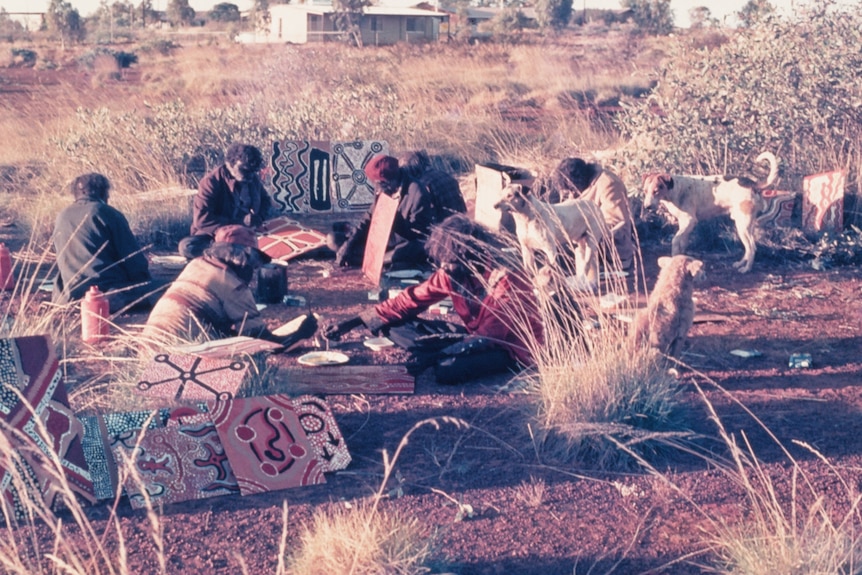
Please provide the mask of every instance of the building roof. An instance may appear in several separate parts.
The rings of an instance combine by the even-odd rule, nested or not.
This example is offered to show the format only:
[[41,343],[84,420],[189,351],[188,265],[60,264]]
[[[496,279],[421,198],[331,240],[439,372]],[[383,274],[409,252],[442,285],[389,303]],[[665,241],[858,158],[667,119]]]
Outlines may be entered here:
[[[449,15],[444,12],[439,12],[411,7],[383,6],[370,6],[363,9],[363,15],[380,16],[400,16],[423,17],[434,17],[445,18]],[[301,11],[311,14],[321,15],[334,13],[335,11],[332,5],[302,4],[297,5],[291,4],[277,5],[270,6],[270,11],[277,8],[277,10],[286,9]]]

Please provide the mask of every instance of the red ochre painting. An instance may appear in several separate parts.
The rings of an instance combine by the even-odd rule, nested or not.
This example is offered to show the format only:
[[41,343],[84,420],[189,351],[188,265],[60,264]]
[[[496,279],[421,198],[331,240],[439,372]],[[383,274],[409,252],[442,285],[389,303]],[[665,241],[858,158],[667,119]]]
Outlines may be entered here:
[[165,427],[146,430],[140,440],[130,445],[116,441],[112,446],[114,458],[120,466],[134,471],[126,474],[124,487],[133,508],[147,508],[147,498],[153,503],[170,503],[239,493],[239,487],[214,425],[205,413],[202,417],[184,419],[171,417]]
[[327,472],[345,469],[351,461],[351,457],[334,417],[330,407],[323,399],[310,395],[304,395],[291,400],[303,430],[306,434],[315,450],[317,457],[320,459],[323,471]]
[[0,416],[6,425],[2,432],[15,450],[18,467],[17,471],[0,467],[0,491],[17,518],[25,517],[17,487],[23,474],[34,489],[33,495],[41,497],[45,504],[54,509],[61,507],[63,494],[53,465],[45,455],[52,453],[58,457],[64,476],[73,492],[87,501],[95,502],[94,489],[82,447],[83,425],[70,409],[66,389],[59,371],[57,358],[49,335],[0,339]]
[[265,228],[258,236],[258,248],[275,260],[286,261],[319,248],[326,245],[326,235],[313,229],[308,228],[289,218],[284,216],[268,220],[265,224]]
[[167,398],[175,400],[203,400],[216,399],[220,401],[228,400],[234,397],[248,372],[249,364],[246,360],[236,358],[232,359],[214,359],[182,354],[159,354],[148,364],[136,386],[136,391],[142,395]]
[[240,399],[218,403],[212,402],[208,403],[215,424],[243,495],[316,484],[325,483],[324,471],[326,467],[318,457],[317,451],[304,430],[291,397],[283,395]]
[[802,228],[805,232],[812,233],[831,231],[837,232],[843,230],[843,208],[844,190],[846,179],[846,171],[832,171],[806,176],[803,181]]

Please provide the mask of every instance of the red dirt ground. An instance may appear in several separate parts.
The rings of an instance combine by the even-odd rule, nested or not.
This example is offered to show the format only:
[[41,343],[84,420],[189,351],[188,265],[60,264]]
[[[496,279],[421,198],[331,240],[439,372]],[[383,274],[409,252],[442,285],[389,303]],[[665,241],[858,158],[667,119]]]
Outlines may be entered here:
[[[470,423],[467,430],[444,424],[437,430],[427,426],[414,433],[396,465],[400,478],[388,486],[393,496],[383,504],[420,518],[438,533],[443,570],[464,575],[608,573],[669,573],[678,575],[702,572],[711,521],[749,518],[750,506],[739,486],[703,460],[664,450],[650,461],[663,473],[664,481],[642,471],[600,473],[578,464],[563,464],[537,455],[527,424],[528,397],[522,392],[502,390],[507,378],[491,378],[456,387],[439,386],[426,373],[418,378],[415,394],[407,396],[332,396],[328,397],[354,460],[347,470],[328,476],[326,485],[241,497],[223,497],[167,506],[161,510],[168,573],[194,574],[275,572],[282,521],[282,502],[289,503],[288,550],[297,547],[299,528],[317,512],[374,493],[382,477],[382,449],[392,453],[406,432],[419,421],[448,415]],[[817,272],[803,265],[758,259],[752,272],[741,277],[729,266],[738,253],[695,253],[706,261],[707,282],[695,290],[699,311],[723,315],[727,320],[699,323],[692,328],[680,382],[690,408],[690,428],[704,437],[697,443],[716,458],[727,455],[695,384],[700,384],[724,425],[740,439],[742,430],[784,497],[790,491],[790,456],[797,458],[813,485],[840,514],[848,493],[836,473],[854,490],[861,486],[862,454],[859,384],[862,356],[862,273],[856,267]],[[357,271],[332,270],[331,278],[322,277],[330,262],[304,260],[290,264],[290,292],[306,297],[314,310],[328,320],[344,319],[366,305],[368,285]],[[159,569],[145,514],[121,502],[119,512],[131,573],[158,573]],[[404,362],[407,356],[397,351],[374,354],[360,343],[366,334],[358,330],[338,346],[357,364]],[[649,286],[656,277],[655,258],[668,253],[670,246],[644,242]],[[5,70],[0,85],[8,104],[18,96],[18,72]],[[263,313],[275,326],[298,313],[299,309],[273,305]],[[109,531],[109,503],[87,509],[98,530]],[[788,356],[798,351],[812,354],[813,368],[800,370],[788,368]],[[450,498],[472,507],[474,515],[461,520]],[[275,366],[294,366],[298,353],[270,358]],[[733,349],[758,349],[763,356],[748,359],[729,354]],[[829,466],[793,440],[811,445],[829,460]],[[87,81],[70,74],[70,82]]]
[[[676,488],[639,470],[603,474],[578,464],[565,464],[537,455],[527,425],[528,396],[501,389],[508,377],[490,378],[455,387],[439,386],[429,372],[419,376],[413,396],[337,395],[328,397],[354,460],[347,470],[327,476],[327,484],[245,497],[222,497],[163,507],[161,511],[169,573],[239,573],[244,563],[250,573],[274,573],[282,522],[282,501],[289,504],[288,550],[295,547],[300,526],[321,510],[372,494],[382,478],[382,449],[392,453],[405,433],[419,421],[448,415],[468,422],[469,430],[443,424],[438,431],[429,426],[414,433],[397,463],[398,476],[387,487],[394,496],[383,504],[421,518],[436,531],[445,571],[467,575],[503,574],[538,574],[605,573],[616,564],[616,573],[656,572],[682,574],[703,572],[695,563],[703,562],[709,519],[732,521],[748,515],[747,501],[737,485],[700,459],[665,450],[650,460]],[[862,275],[855,267],[816,272],[803,266],[757,260],[751,273],[740,277],[730,266],[736,253],[698,253],[706,262],[707,281],[695,291],[699,313],[721,314],[726,320],[698,323],[692,329],[680,380],[688,403],[690,428],[704,437],[697,443],[716,458],[727,455],[693,382],[698,382],[728,430],[747,434],[757,456],[781,490],[789,489],[789,461],[776,440],[798,459],[829,504],[842,505],[846,492],[828,466],[792,441],[799,440],[819,450],[852,487],[860,486],[860,383],[862,336],[860,325]],[[368,304],[368,284],[357,270],[332,270],[331,261],[308,259],[290,263],[289,292],[306,297],[312,309],[328,321],[342,320]],[[121,502],[120,519],[133,573],[156,573],[158,569],[145,515]],[[358,329],[336,347],[350,355],[352,364],[399,363],[408,359],[402,351],[372,352],[360,343],[369,334]],[[648,284],[654,283],[656,257],[668,252],[668,246],[645,242]],[[267,308],[264,313],[274,326],[299,313],[299,309],[280,305]],[[789,369],[788,357],[795,352],[809,352],[815,361],[811,369]],[[111,506],[102,503],[88,511],[102,529]],[[278,367],[295,366],[299,352],[269,358]],[[763,356],[745,359],[728,353],[735,349],[758,349]],[[474,515],[460,520],[454,500],[472,506]],[[743,404],[774,434],[774,439],[736,402]]]

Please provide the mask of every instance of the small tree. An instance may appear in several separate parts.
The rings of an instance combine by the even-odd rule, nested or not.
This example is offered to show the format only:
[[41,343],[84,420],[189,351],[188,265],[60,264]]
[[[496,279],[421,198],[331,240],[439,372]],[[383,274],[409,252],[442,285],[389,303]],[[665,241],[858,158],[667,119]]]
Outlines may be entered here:
[[12,42],[27,35],[25,28],[21,23],[10,18],[5,8],[0,8],[0,36],[4,41]]
[[775,7],[767,0],[749,0],[737,14],[741,24],[745,27],[749,28],[764,20],[769,16],[775,13]]
[[567,26],[571,17],[572,13],[573,0],[537,0],[535,6],[537,22],[541,28],[545,29],[550,28],[555,30],[559,30]]
[[141,0],[137,8],[137,12],[139,15],[141,27],[146,27],[147,24],[157,22],[159,17],[153,6],[152,0]]
[[167,16],[172,25],[190,25],[194,20],[196,13],[194,9],[189,4],[189,0],[170,0],[167,11]]
[[68,2],[63,0],[51,0],[45,19],[48,30],[60,39],[62,49],[65,50],[67,40],[71,42],[78,41],[84,36],[84,29],[80,15],[76,9]]
[[505,37],[514,33],[520,32],[528,26],[528,20],[523,12],[513,7],[509,7],[498,13],[489,21],[480,24],[480,30],[489,31],[496,36]]
[[214,5],[209,14],[209,18],[214,21],[223,22],[237,22],[241,20],[241,15],[238,6],[235,4],[223,2]]
[[670,0],[622,0],[622,5],[632,11],[634,21],[644,34],[666,35],[672,32],[674,28],[674,24],[673,13],[670,7]]
[[705,6],[700,6],[689,9],[690,29],[700,29],[709,26],[714,26],[717,24],[717,20],[713,18],[710,9]]
[[371,4],[370,0],[333,0],[334,16],[334,22],[336,29],[342,32],[343,38],[350,40],[357,46],[362,47],[362,42],[361,33],[359,25],[363,14],[364,8]]
[[268,34],[271,18],[269,10],[269,0],[255,0],[251,10],[250,19],[254,31]]

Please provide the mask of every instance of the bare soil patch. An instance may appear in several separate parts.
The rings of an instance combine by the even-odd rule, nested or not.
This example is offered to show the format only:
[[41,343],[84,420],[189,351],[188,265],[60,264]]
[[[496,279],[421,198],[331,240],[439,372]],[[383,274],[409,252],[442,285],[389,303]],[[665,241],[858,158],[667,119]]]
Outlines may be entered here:
[[[659,480],[637,469],[612,473],[551,461],[537,454],[528,427],[529,396],[508,386],[510,377],[490,378],[455,387],[438,386],[430,372],[418,374],[414,395],[328,396],[354,460],[347,470],[327,476],[327,485],[241,497],[220,497],[161,508],[169,573],[239,573],[244,564],[250,573],[274,572],[282,523],[282,502],[289,504],[288,550],[297,545],[300,526],[322,510],[371,495],[382,479],[382,449],[392,453],[408,429],[424,419],[451,416],[470,423],[467,430],[444,424],[438,430],[428,426],[415,432],[397,464],[397,475],[387,487],[391,496],[383,503],[424,519],[429,529],[437,530],[446,570],[467,575],[510,573],[545,575],[583,573],[591,566],[601,573],[615,565],[618,573],[658,572],[680,574],[701,572],[700,567],[677,559],[704,550],[705,513],[731,521],[745,517],[747,508],[741,489],[703,461],[667,450],[657,453],[651,462],[687,496],[688,500]],[[703,253],[708,280],[695,291],[699,311],[719,315],[723,320],[695,324],[679,378],[691,407],[690,428],[704,435],[703,446],[720,458],[725,452],[694,383],[699,383],[728,430],[748,436],[755,452],[781,488],[789,489],[788,458],[776,440],[804,465],[821,489],[840,508],[844,491],[827,465],[792,441],[799,440],[819,450],[851,485],[860,485],[860,385],[862,334],[860,327],[862,276],[856,267],[816,272],[801,265],[757,260],[751,274],[740,276],[730,266],[737,253]],[[331,260],[304,259],[289,264],[289,291],[305,297],[313,310],[328,321],[342,320],[368,305],[369,284],[357,270],[333,270]],[[120,520],[134,573],[158,571],[145,515],[122,502]],[[337,346],[359,365],[406,363],[409,358],[399,350],[373,352],[362,344],[368,333],[358,329]],[[649,286],[657,275],[655,258],[668,252],[668,246],[647,242],[644,248]],[[274,326],[302,312],[299,308],[275,305],[263,311]],[[809,370],[788,367],[790,354],[809,352],[815,361]],[[268,359],[275,367],[294,367],[302,350]],[[102,528],[110,505],[101,504],[88,511]],[[735,349],[757,349],[761,356],[745,359],[728,353]],[[453,501],[469,505],[474,513],[466,516]],[[770,436],[737,401],[763,422]],[[128,323],[140,323],[143,316],[128,316]]]

